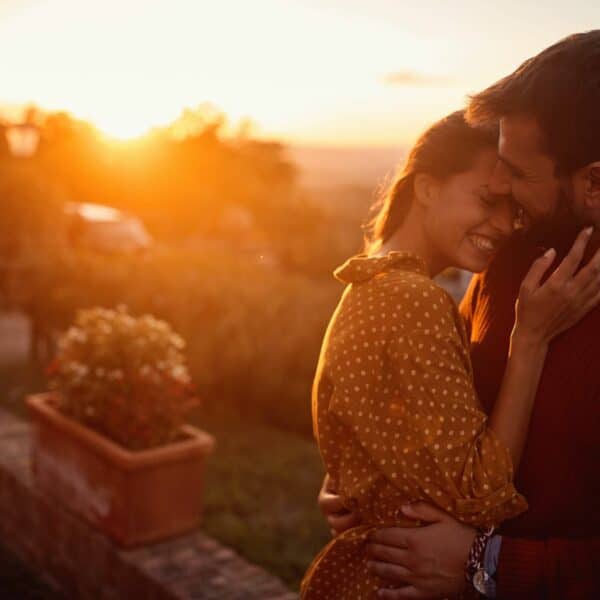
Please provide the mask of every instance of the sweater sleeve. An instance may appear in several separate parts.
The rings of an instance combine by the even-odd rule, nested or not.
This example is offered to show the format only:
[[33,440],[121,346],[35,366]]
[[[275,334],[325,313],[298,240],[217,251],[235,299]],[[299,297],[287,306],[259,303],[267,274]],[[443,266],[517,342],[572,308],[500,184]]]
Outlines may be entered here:
[[495,577],[497,585],[497,600],[543,600],[549,598],[579,599],[600,597],[600,538],[583,539],[579,540],[554,538],[539,540],[510,537],[503,535],[497,571]]

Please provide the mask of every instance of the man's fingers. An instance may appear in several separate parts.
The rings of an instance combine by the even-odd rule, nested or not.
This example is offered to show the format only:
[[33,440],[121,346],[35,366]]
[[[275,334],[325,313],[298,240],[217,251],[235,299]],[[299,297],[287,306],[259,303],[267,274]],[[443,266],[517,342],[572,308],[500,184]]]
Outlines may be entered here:
[[419,590],[411,585],[406,587],[397,589],[380,589],[377,593],[377,597],[386,600],[433,600],[436,598],[429,593]]
[[580,232],[571,249],[552,275],[551,278],[557,282],[564,282],[573,277],[583,258],[587,244],[593,231],[593,227],[588,227]]
[[336,483],[327,474],[326,476],[318,496],[318,504],[322,513],[326,516],[331,513],[340,513],[346,511],[342,497],[336,493]]
[[329,514],[327,517],[327,521],[330,528],[334,530],[338,533],[340,533],[357,525],[361,522],[359,518],[355,513],[347,512],[343,514]]
[[414,528],[401,528],[395,527],[393,528],[387,528],[375,530],[374,532],[369,535],[369,540],[375,543],[392,546],[399,548],[409,548],[409,543],[410,535],[414,532]]
[[328,493],[337,494],[337,485],[334,479],[327,473],[324,478],[322,487],[322,491]]
[[324,494],[324,493],[319,496],[319,505],[322,512],[326,515],[333,513],[341,513],[348,512],[341,497],[336,495]]
[[410,518],[420,521],[425,521],[429,523],[439,522],[440,521],[447,517],[447,513],[438,508],[431,505],[425,502],[419,501],[402,507],[403,514]]
[[370,559],[374,562],[379,561],[397,565],[402,567],[409,571],[413,565],[410,554],[406,549],[375,543],[371,543],[367,545],[367,553]]
[[412,584],[414,581],[414,574],[408,569],[399,565],[378,561],[369,561],[367,566],[370,572],[377,575],[381,578],[393,585],[403,585]]

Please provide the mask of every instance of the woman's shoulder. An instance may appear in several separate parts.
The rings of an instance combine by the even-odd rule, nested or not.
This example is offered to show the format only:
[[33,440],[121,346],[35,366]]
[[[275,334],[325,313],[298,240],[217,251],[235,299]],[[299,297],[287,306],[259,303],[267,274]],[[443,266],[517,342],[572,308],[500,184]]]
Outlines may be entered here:
[[392,271],[382,275],[377,282],[377,287],[391,299],[402,299],[406,301],[412,302],[414,306],[429,305],[436,303],[446,308],[454,304],[451,295],[428,276],[418,272],[412,272]]
[[422,273],[394,271],[383,275],[374,282],[382,300],[381,307],[385,306],[394,310],[390,314],[402,319],[405,323],[417,328],[426,327],[426,323],[444,322],[449,319],[454,322],[458,313],[458,309],[455,302],[449,293],[430,278]]

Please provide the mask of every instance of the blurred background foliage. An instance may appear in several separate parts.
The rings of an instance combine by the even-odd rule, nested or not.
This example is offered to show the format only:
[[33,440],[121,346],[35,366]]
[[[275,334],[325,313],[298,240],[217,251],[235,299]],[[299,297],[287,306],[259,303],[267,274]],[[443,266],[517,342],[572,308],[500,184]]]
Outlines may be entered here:
[[[29,118],[39,130],[39,146],[33,158],[15,160],[4,146],[0,149],[0,192],[4,215],[0,225],[2,276],[0,282],[4,302],[22,309],[31,316],[41,335],[50,339],[68,325],[78,307],[128,305],[133,313],[149,312],[170,322],[188,343],[188,354],[193,376],[203,395],[208,410],[232,410],[245,416],[310,435],[310,388],[322,335],[342,288],[330,275],[338,264],[361,248],[360,225],[366,214],[367,198],[359,210],[355,201],[347,206],[323,202],[299,187],[297,170],[280,143],[252,139],[247,123],[232,131],[224,115],[207,106],[185,111],[176,122],[137,141],[117,142],[104,139],[91,125],[65,114],[30,111]],[[98,251],[76,244],[64,207],[72,201],[110,206],[141,219],[154,242],[141,252]]]
[[[177,121],[140,139],[124,142],[107,139],[91,126],[64,113],[27,112],[27,125],[39,133],[37,151],[27,158],[15,156],[6,143],[10,123],[0,124],[0,316],[6,315],[14,333],[24,314],[29,324],[30,360],[27,364],[0,364],[0,393],[4,407],[23,415],[23,395],[45,389],[44,368],[52,358],[59,335],[71,324],[79,308],[127,306],[132,315],[149,313],[170,323],[187,343],[187,359],[202,405],[192,414],[192,422],[216,435],[218,447],[208,466],[204,526],[210,534],[283,578],[294,590],[311,560],[330,537],[315,500],[324,473],[312,435],[310,400],[312,381],[325,328],[343,290],[332,276],[333,269],[362,248],[362,229],[374,194],[371,187],[331,181],[327,174],[309,188],[303,181],[292,151],[277,142],[254,139],[249,122],[232,128],[223,114],[208,106],[184,111]],[[309,156],[317,173],[325,172],[326,152]],[[354,168],[340,159],[347,173]]]
[[[249,123],[232,129],[223,115],[208,107],[185,111],[176,122],[137,141],[117,142],[104,139],[92,126],[63,113],[29,112],[28,119],[39,131],[39,147],[29,159],[12,155],[0,129],[0,312],[28,316],[32,359],[26,364],[0,364],[0,391],[4,407],[24,415],[23,396],[47,386],[42,372],[52,357],[58,335],[70,325],[78,308],[126,306],[135,315],[150,313],[169,322],[187,342],[187,359],[203,405],[192,414],[192,422],[216,435],[218,445],[207,471],[204,525],[207,532],[258,564],[263,565],[296,589],[308,564],[330,535],[316,505],[316,495],[324,472],[311,433],[310,392],[322,337],[343,288],[331,275],[334,268],[361,248],[361,227],[370,199],[370,193],[345,188],[334,198],[329,187],[313,192],[302,187],[297,167],[281,144],[253,139]],[[113,208],[140,222],[152,241],[136,250],[105,240],[99,247],[69,209],[75,203],[90,203]]]

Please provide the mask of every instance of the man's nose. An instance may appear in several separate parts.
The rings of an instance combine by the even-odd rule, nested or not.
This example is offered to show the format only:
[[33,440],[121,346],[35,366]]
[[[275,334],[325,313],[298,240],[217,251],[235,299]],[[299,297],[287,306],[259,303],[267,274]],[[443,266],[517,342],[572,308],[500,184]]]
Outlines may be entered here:
[[511,194],[511,182],[510,171],[503,162],[499,160],[496,164],[491,176],[489,183],[489,189],[492,194],[503,195]]

